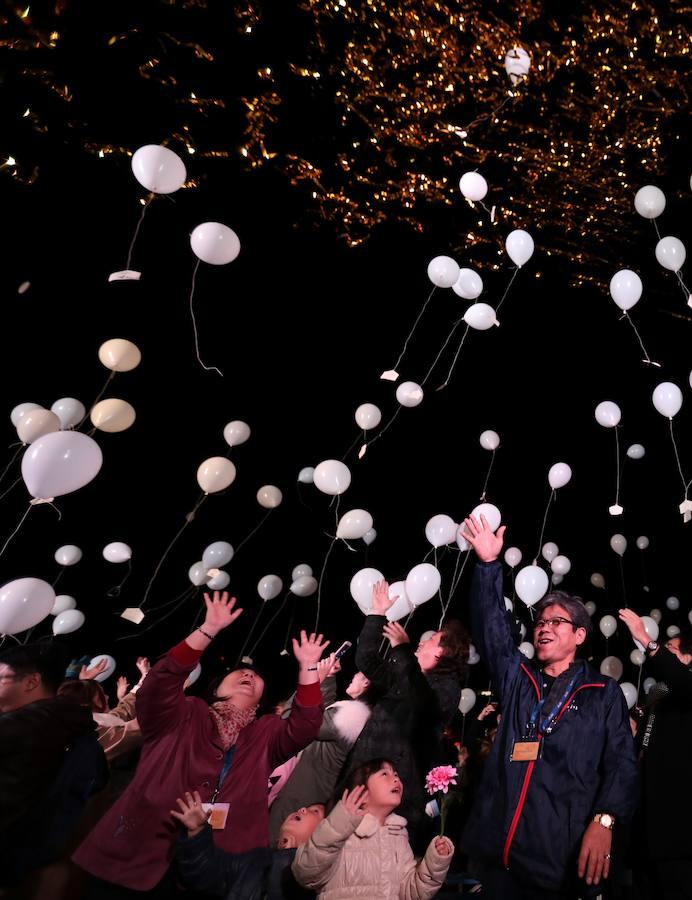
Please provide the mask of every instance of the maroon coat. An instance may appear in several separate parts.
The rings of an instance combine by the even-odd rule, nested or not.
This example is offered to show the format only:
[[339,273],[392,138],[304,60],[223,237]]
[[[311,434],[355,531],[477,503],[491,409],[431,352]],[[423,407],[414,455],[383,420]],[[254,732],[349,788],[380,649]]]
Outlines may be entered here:
[[[74,855],[74,861],[91,874],[135,890],[150,890],[162,879],[173,858],[178,827],[170,812],[185,791],[198,790],[204,803],[212,798],[225,755],[206,702],[183,695],[183,684],[202,654],[182,641],[152,668],[137,696],[137,714],[145,744],[134,779],[113,807],[107,812]],[[317,737],[322,717],[320,684],[299,686],[290,716],[285,720],[273,715],[263,716],[240,731],[230,770],[216,801],[231,804],[225,830],[213,832],[216,845],[225,852],[238,853],[268,845],[267,780],[272,770],[305,747]]]

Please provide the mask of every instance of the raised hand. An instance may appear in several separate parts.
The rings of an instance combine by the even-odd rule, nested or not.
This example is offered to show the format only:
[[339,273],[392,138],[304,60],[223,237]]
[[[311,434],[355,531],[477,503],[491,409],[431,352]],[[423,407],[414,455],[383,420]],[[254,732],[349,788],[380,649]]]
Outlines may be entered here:
[[206,607],[206,616],[202,627],[204,631],[214,636],[234,622],[242,613],[243,609],[235,609],[236,597],[229,599],[228,592],[215,591],[212,598],[208,593],[203,594]]
[[128,693],[129,687],[127,680],[125,676],[121,676],[117,679],[116,688],[116,693],[118,700],[122,700],[126,695]]
[[145,680],[144,679],[150,670],[151,666],[149,659],[145,657],[138,657],[136,662],[136,666],[141,674],[141,680]]
[[292,638],[293,653],[301,669],[316,666],[322,654],[329,644],[329,641],[323,641],[323,634],[318,635],[312,634],[308,637],[303,629],[300,633],[300,641]]
[[372,592],[372,612],[377,615],[385,615],[390,608],[399,597],[389,598],[389,584],[384,580],[374,584]]
[[201,798],[198,792],[194,791],[193,795],[186,791],[184,800],[180,798],[176,800],[180,811],[172,810],[169,813],[177,820],[187,828],[188,832],[191,837],[200,832],[208,820],[211,814],[211,810],[205,812],[202,808],[202,803]]
[[502,549],[506,526],[500,526],[495,534],[489,526],[485,516],[481,515],[480,523],[472,516],[464,520],[463,536],[474,549],[479,559],[485,562],[491,562],[497,559]]
[[90,668],[83,665],[81,668],[79,676],[79,680],[93,680],[107,668],[109,660],[103,659]]
[[619,618],[626,625],[630,632],[633,639],[641,644],[646,648],[651,639],[647,633],[640,617],[635,612],[630,609],[621,609],[619,612]]
[[383,634],[389,641],[392,648],[405,643],[410,643],[409,637],[403,627],[397,622],[388,622],[383,629]]
[[366,786],[362,785],[355,788],[351,791],[345,790],[341,801],[349,815],[359,817],[363,817],[365,813],[364,808],[368,801],[369,797],[369,793]]
[[334,675],[341,671],[340,661],[335,658],[335,652],[334,652],[324,659],[319,660],[317,664],[319,680],[321,684],[325,679]]
[[441,856],[448,856],[453,853],[454,847],[450,839],[444,836],[442,837],[436,837],[433,842],[436,852]]

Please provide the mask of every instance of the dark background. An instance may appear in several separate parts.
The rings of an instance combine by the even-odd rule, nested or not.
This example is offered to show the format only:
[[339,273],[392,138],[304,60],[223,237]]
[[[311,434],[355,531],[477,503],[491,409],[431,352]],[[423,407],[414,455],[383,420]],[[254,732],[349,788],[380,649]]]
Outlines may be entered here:
[[[253,429],[250,441],[232,452],[238,479],[224,495],[210,497],[174,548],[153,588],[152,607],[184,591],[189,567],[213,539],[239,544],[263,516],[254,494],[266,482],[282,487],[285,500],[229,566],[232,589],[248,612],[211,650],[208,670],[236,658],[247,622],[261,604],[254,588],[262,575],[276,573],[289,585],[292,566],[307,561],[318,576],[335,524],[328,497],[296,481],[300,468],[343,455],[358,433],[352,414],[363,401],[380,405],[385,422],[396,407],[393,385],[377,377],[396,360],[404,337],[430,289],[425,270],[430,257],[449,251],[476,217],[463,202],[424,223],[422,235],[388,221],[362,246],[350,249],[330,229],[308,226],[308,197],[271,170],[246,172],[233,157],[220,162],[183,154],[190,176],[206,176],[200,187],[156,200],[147,212],[132,260],[142,282],[107,284],[108,273],[123,268],[145,191],[134,181],[127,158],[99,159],[81,150],[79,129],[65,130],[58,118],[42,135],[21,123],[21,113],[36,97],[20,76],[21,60],[4,51],[0,100],[15,157],[40,157],[40,176],[29,185],[2,173],[0,191],[5,226],[0,281],[5,311],[4,351],[1,360],[7,446],[16,440],[8,412],[28,399],[48,407],[61,396],[75,396],[89,406],[108,375],[97,360],[98,346],[113,336],[134,340],[144,357],[137,371],[116,376],[107,394],[133,403],[138,421],[124,434],[95,434],[105,458],[96,481],[57,502],[62,518],[46,505],[34,509],[0,561],[1,580],[31,575],[52,581],[59,571],[52,554],[62,544],[75,543],[85,551],[82,562],[62,574],[58,591],[75,596],[87,619],[81,631],[57,640],[70,655],[113,653],[120,670],[134,676],[133,659],[142,652],[153,658],[189,632],[201,601],[197,596],[152,629],[160,613],[151,613],[138,628],[118,617],[124,607],[137,605],[158,560],[198,497],[195,470],[206,457],[225,453],[222,429],[232,419],[245,419]],[[517,545],[531,563],[548,494],[547,471],[555,461],[569,462],[575,474],[552,508],[546,534],[573,563],[561,587],[598,603],[597,619],[623,604],[623,588],[609,536],[622,531],[630,542],[623,561],[627,599],[640,612],[663,608],[662,628],[686,622],[690,607],[688,561],[692,523],[684,527],[677,507],[683,497],[665,419],[654,410],[650,394],[659,381],[674,380],[686,395],[675,425],[685,471],[690,473],[690,321],[674,277],[655,263],[653,229],[632,211],[621,227],[632,236],[625,246],[596,248],[618,269],[629,265],[639,271],[646,290],[633,315],[660,370],[643,365],[635,337],[606,292],[573,286],[570,264],[541,252],[551,217],[530,225],[537,251],[518,276],[500,314],[501,328],[470,334],[449,388],[435,393],[453,352],[444,357],[420,408],[403,410],[389,432],[359,461],[348,457],[354,479],[339,508],[366,507],[379,535],[370,549],[334,547],[322,586],[322,626],[334,645],[356,636],[362,618],[347,589],[353,572],[371,564],[396,581],[426,555],[425,522],[439,511],[460,519],[477,504],[490,456],[477,442],[482,430],[494,428],[502,437],[488,492],[508,525],[507,546]],[[102,53],[105,25],[95,18],[98,4],[81,3],[62,22],[62,63],[79,89],[72,101],[89,130],[131,148],[161,141],[170,132],[174,110],[140,77],[126,52],[116,60]],[[202,371],[196,363],[187,303],[194,260],[187,238],[194,225],[213,219],[234,227],[243,243],[240,257],[228,267],[200,266],[195,297],[204,360],[223,369],[224,377]],[[400,371],[403,380],[420,380],[462,306],[452,291],[437,291]],[[655,181],[669,196],[662,231],[684,237],[690,190],[682,150],[673,150]],[[621,518],[609,517],[615,482],[614,434],[596,425],[592,410],[606,398],[622,407],[621,450],[638,441],[647,448],[643,461],[624,460]],[[482,300],[496,304],[512,272],[507,257],[494,272],[488,256],[458,258],[479,270],[486,284]],[[103,561],[100,550],[115,539],[133,546],[133,571],[117,600],[106,595],[126,570]],[[256,656],[276,672],[294,601],[290,600]],[[5,538],[26,509],[27,493],[20,483],[0,503]],[[230,42],[226,61],[228,78],[242,93],[244,74],[257,66]],[[414,616],[412,634],[436,625],[440,608],[435,598]],[[293,35],[278,16],[265,27],[263,50]],[[230,106],[224,142],[237,147],[244,128],[241,113]],[[316,597],[295,600],[295,625],[313,621]],[[636,680],[628,639],[609,645],[626,662],[624,680]],[[450,610],[464,618],[470,564]],[[295,106],[288,118],[294,128],[320,128]],[[457,551],[448,551],[440,564],[447,591]],[[122,21],[136,13],[149,28],[148,11],[121,4]],[[606,577],[606,593],[589,586],[594,570]],[[671,593],[682,599],[679,613],[664,609]],[[634,546],[638,534],[652,541],[643,554]],[[605,654],[600,633],[592,645],[597,659]],[[219,9],[210,16],[210,29],[223,27]],[[484,686],[484,676],[476,666],[470,684]],[[4,491],[18,475],[15,467],[2,484]],[[48,621],[34,633],[48,639]],[[492,164],[483,171],[492,186]]]

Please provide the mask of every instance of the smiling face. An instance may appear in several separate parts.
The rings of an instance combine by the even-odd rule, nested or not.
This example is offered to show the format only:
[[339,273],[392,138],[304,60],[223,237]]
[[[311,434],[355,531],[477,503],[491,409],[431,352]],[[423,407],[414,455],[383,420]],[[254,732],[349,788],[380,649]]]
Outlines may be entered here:
[[420,642],[415,652],[415,655],[423,672],[432,671],[436,666],[443,653],[443,649],[440,645],[442,635],[442,631],[437,631],[429,639]]
[[323,804],[314,804],[308,807],[303,807],[287,817],[282,824],[279,834],[277,845],[280,849],[294,848],[308,841],[316,827],[324,817],[325,810]]
[[390,812],[397,808],[401,802],[403,794],[403,786],[398,774],[390,764],[385,762],[379,770],[370,775],[367,781],[368,801],[365,807],[366,811],[371,812],[376,810]]
[[[586,630],[581,627],[575,629],[569,622],[571,620],[568,612],[561,606],[554,604],[541,610],[539,618],[534,629],[534,645],[537,659],[544,665],[560,663],[571,663],[575,658],[577,647],[584,643],[586,636]],[[568,621],[548,625],[546,620],[564,619]]]
[[220,684],[216,692],[216,700],[230,700],[237,708],[245,710],[258,705],[264,690],[264,681],[253,669],[239,669],[228,674]]
[[356,672],[352,680],[346,689],[345,693],[352,699],[357,699],[363,695],[367,691],[370,686],[370,680],[361,672]]

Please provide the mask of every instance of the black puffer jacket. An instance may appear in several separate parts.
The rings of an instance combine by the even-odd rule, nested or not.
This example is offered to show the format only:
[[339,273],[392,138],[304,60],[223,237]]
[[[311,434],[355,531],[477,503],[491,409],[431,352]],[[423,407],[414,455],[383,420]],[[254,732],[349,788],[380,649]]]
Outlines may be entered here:
[[451,720],[458,705],[461,692],[459,680],[454,673],[422,673],[410,643],[394,647],[386,661],[379,653],[383,627],[387,621],[386,616],[368,615],[359,639],[356,655],[356,665],[382,692],[382,697],[375,706],[355,745],[345,770],[349,771],[368,760],[381,757],[390,759],[394,764],[404,785],[403,801],[396,813],[407,818],[410,833],[425,820],[425,806],[428,799],[424,791],[425,776],[430,768],[439,762],[440,740],[444,728]]

